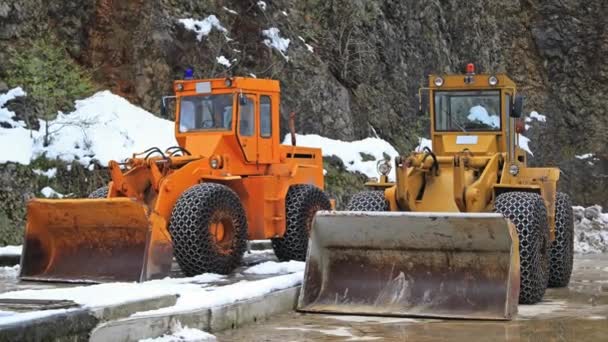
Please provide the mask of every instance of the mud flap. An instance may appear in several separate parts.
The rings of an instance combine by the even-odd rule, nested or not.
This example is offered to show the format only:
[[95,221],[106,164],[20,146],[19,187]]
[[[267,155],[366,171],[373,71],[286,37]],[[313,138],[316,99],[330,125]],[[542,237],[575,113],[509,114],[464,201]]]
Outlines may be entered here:
[[33,200],[28,203],[27,221],[25,233],[25,241],[22,254],[20,279],[27,280],[73,282],[141,281],[164,276],[169,273],[172,257],[172,250],[167,240],[158,233],[159,227],[154,228],[155,222],[149,218],[145,204],[126,198],[113,198],[115,199]]
[[519,244],[515,227],[500,214],[486,213],[337,212],[318,212],[314,219],[306,264],[304,281],[298,303],[298,310],[308,312],[450,318],[507,320],[516,315],[519,292]]

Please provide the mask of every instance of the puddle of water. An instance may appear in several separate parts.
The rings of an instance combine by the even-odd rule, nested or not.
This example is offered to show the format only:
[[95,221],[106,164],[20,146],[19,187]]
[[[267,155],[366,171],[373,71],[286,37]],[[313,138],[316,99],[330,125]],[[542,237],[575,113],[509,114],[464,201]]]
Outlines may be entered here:
[[326,318],[330,318],[336,320],[347,322],[351,322],[360,323],[364,322],[369,323],[387,324],[398,323],[415,323],[424,322],[430,320],[425,320],[406,318],[381,317],[367,316],[358,316],[346,315],[342,316],[332,315],[327,315]]

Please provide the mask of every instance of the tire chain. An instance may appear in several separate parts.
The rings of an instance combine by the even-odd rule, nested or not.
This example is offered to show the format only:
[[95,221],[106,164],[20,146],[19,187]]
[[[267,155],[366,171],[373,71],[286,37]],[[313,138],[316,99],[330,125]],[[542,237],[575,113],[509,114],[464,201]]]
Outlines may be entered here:
[[286,229],[283,237],[271,239],[273,249],[277,257],[281,261],[293,260],[304,261],[306,258],[310,228],[312,218],[316,210],[331,210],[331,205],[329,199],[323,191],[312,185],[295,185],[290,187],[286,196],[285,204],[286,208]]
[[521,285],[520,289],[519,304],[533,304],[542,300],[548,283],[549,263],[548,257],[549,237],[549,231],[547,223],[546,209],[542,197],[536,193],[518,192],[508,192],[498,196],[495,202],[495,211],[501,213],[513,223],[517,229],[519,240]]
[[[174,255],[180,267],[186,276],[192,276],[208,272],[226,274],[234,270],[240,263],[246,248],[247,232],[247,219],[238,195],[228,187],[220,184],[210,183],[202,183],[189,188],[180,196],[173,209],[169,225],[169,230],[174,248]],[[227,211],[232,218],[235,232],[231,247],[231,253],[223,255],[219,252],[208,228],[215,210]]]
[[108,195],[109,190],[108,186],[104,186],[104,187],[99,188],[94,191],[88,195],[88,198],[106,198]]
[[389,205],[384,196],[384,191],[363,191],[354,195],[349,202],[347,206],[347,211],[389,211]]
[[555,233],[555,240],[551,243],[550,252],[550,264],[549,287],[562,287],[567,286],[572,272],[573,264],[573,243],[574,227],[572,207],[571,201],[568,195],[564,193],[557,193],[556,200]]

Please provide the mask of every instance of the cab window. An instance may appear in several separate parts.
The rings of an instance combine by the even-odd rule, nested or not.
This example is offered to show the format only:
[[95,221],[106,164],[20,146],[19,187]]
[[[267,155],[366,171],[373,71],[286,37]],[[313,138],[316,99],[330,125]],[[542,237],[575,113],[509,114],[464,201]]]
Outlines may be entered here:
[[267,138],[271,137],[272,133],[271,108],[272,110],[271,103],[271,98],[268,96],[260,96],[260,137]]
[[215,94],[217,95],[199,96],[190,96],[182,97],[180,101],[180,106],[179,131],[183,133],[193,131],[220,130],[230,130],[232,125],[232,118],[233,94]]
[[437,91],[434,95],[435,119],[435,126],[437,131],[498,131],[501,129],[500,108],[500,91]]
[[240,107],[239,130],[239,134],[242,136],[254,136],[254,106],[253,99],[247,96],[245,103],[241,103]]

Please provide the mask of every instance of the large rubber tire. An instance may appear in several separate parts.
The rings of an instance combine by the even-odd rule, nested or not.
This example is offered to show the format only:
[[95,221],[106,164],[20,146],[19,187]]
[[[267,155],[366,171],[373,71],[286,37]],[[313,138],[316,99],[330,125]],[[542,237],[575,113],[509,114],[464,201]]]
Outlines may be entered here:
[[549,251],[550,261],[549,287],[565,287],[569,283],[573,267],[574,240],[574,227],[572,203],[568,195],[564,193],[557,193],[556,198],[555,236],[555,240],[551,244]]
[[348,211],[389,211],[389,203],[385,199],[383,191],[363,191],[353,195],[346,207]]
[[328,196],[321,190],[315,186],[306,184],[307,185],[295,185],[290,187],[286,196],[286,229],[283,237],[271,239],[272,244],[275,254],[280,261],[294,260],[305,261],[308,245],[308,241],[313,217],[317,210],[331,210],[331,205]]
[[203,183],[191,187],[180,196],[173,209],[169,225],[169,232],[172,239],[174,250],[174,255],[181,269],[186,276],[192,276],[208,272],[212,273],[227,274],[233,271],[240,263],[246,249],[247,233],[248,232],[246,215],[238,196],[234,191],[224,185],[211,183]]
[[88,195],[88,198],[106,198],[108,195],[109,190],[108,186],[104,186],[104,187],[99,188],[94,191]]
[[520,265],[520,287],[519,304],[533,304],[541,301],[548,285],[549,273],[549,261],[548,257],[549,239],[549,229],[547,223],[547,212],[542,197],[536,193],[522,192],[508,192],[497,196],[495,204],[495,210],[501,213],[515,225],[519,239]]

